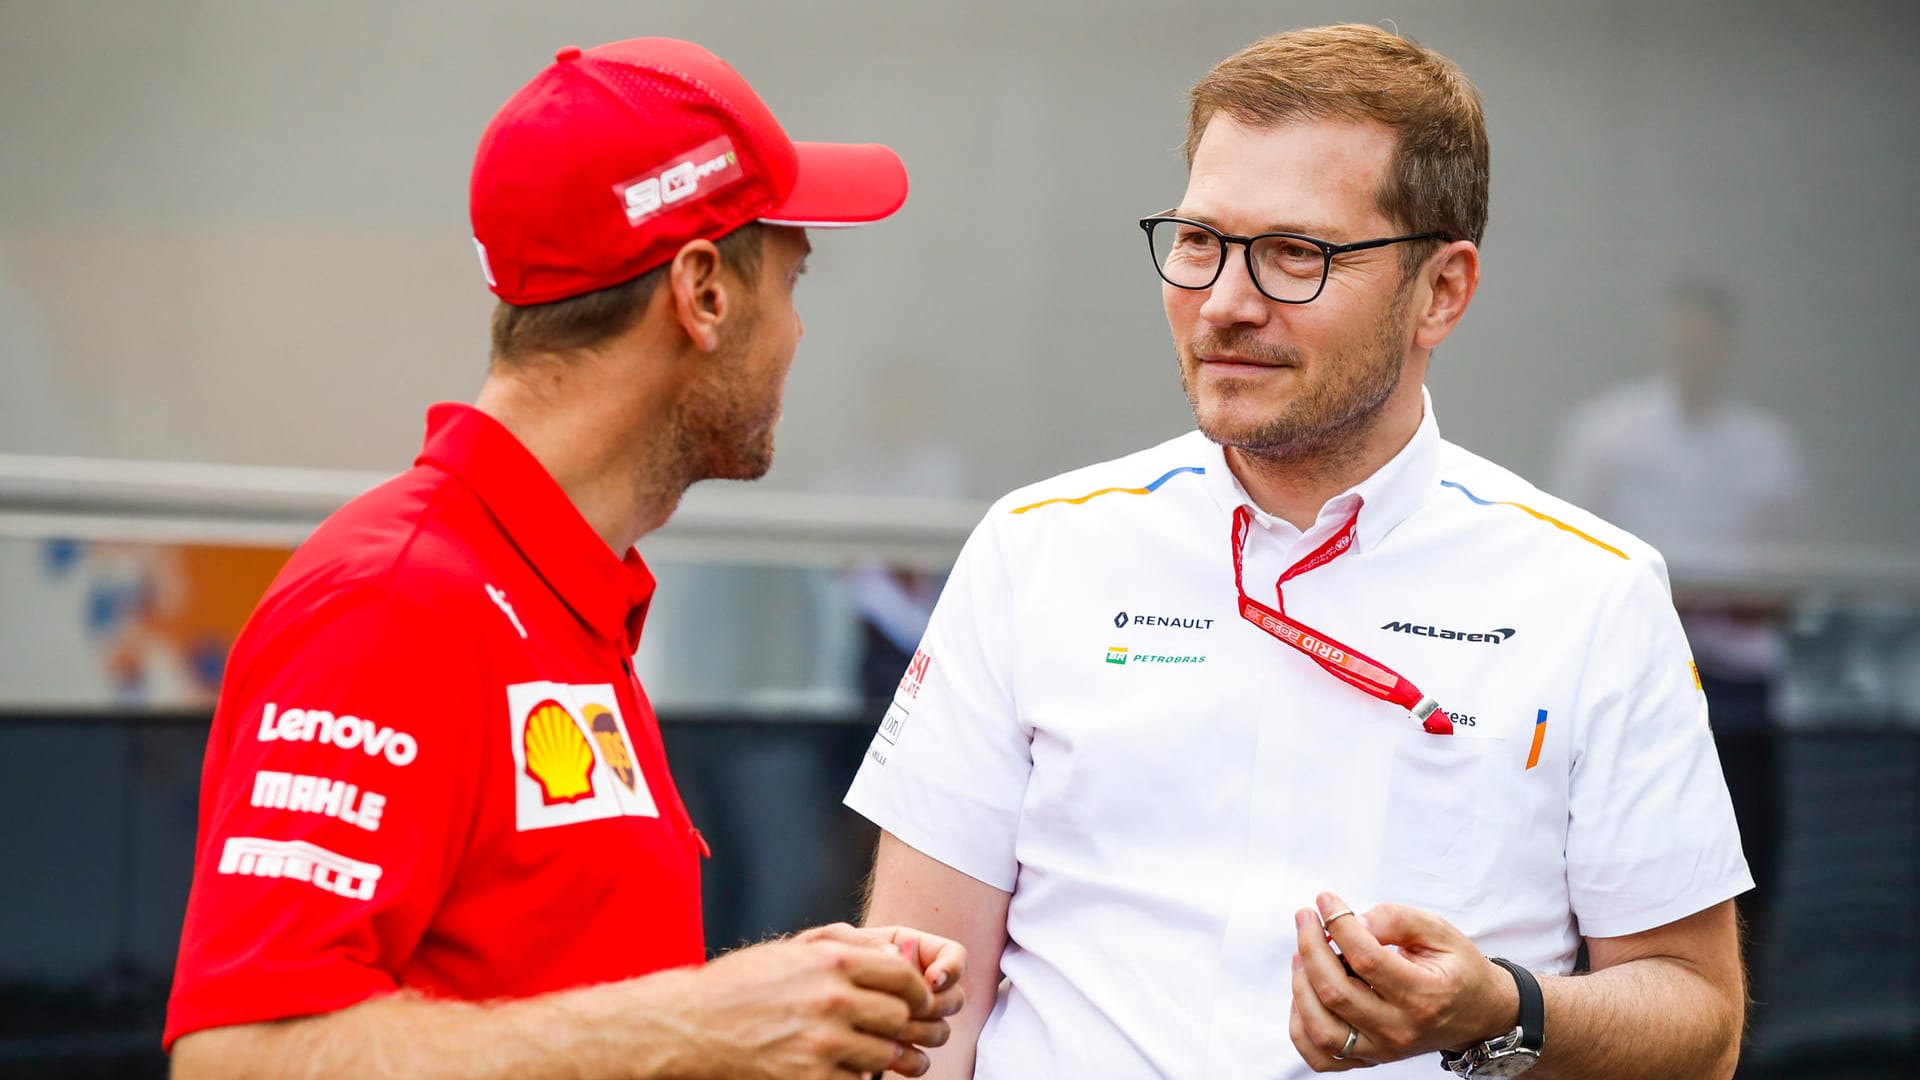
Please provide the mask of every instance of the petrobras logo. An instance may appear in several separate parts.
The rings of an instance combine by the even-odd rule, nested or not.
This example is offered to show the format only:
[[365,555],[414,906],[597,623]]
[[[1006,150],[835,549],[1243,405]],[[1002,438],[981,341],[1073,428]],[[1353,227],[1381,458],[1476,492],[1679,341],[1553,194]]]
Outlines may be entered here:
[[646,781],[611,684],[568,684],[542,681],[507,686],[510,746],[514,767],[516,830],[521,832],[625,816],[659,817],[658,810]]
[[351,715],[336,715],[328,711],[296,708],[280,709],[275,702],[265,704],[257,734],[258,741],[316,742],[342,749],[359,749],[370,757],[382,757],[395,767],[406,767],[418,757],[418,746],[412,735]]
[[1380,627],[1384,630],[1444,640],[1478,643],[1502,644],[1515,635],[1516,630],[1512,628],[1500,628],[1479,632],[1441,628],[1437,628],[1432,625],[1413,624],[1401,621],[1390,621]]
[[259,769],[255,775],[250,805],[255,807],[318,814],[336,819],[370,832],[378,830],[386,802],[385,796],[371,791],[363,791],[353,784],[314,776]]
[[638,225],[655,214],[692,199],[703,198],[740,179],[744,173],[730,139],[721,136],[631,180],[615,185],[614,192],[621,201],[630,225]]
[[1147,664],[1196,664],[1206,662],[1207,656],[1192,654],[1165,654],[1131,650],[1125,647],[1108,647],[1105,663],[1120,666]]
[[250,837],[232,837],[225,841],[218,869],[219,874],[302,881],[328,893],[348,899],[364,901],[371,899],[383,871],[380,866],[351,859],[305,841],[276,841]]

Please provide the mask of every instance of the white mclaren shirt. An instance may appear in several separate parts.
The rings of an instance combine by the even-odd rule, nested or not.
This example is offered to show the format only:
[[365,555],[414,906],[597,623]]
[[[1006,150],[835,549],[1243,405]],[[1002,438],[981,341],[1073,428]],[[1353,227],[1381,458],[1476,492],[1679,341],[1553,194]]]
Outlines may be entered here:
[[[1328,504],[1308,533],[1260,513],[1247,547],[1247,593],[1271,605],[1278,576],[1358,514],[1356,545],[1344,556],[1285,583],[1285,612],[1408,677],[1453,715],[1455,735],[1429,735],[1402,708],[1367,696],[1237,615],[1230,542],[1232,511],[1249,501],[1216,446],[1197,433],[1019,490],[996,504],[970,538],[846,801],[908,845],[1012,896],[1001,967],[1008,981],[978,1044],[978,1077],[1308,1077],[1288,1037],[1294,911],[1332,889],[1359,910],[1389,899],[1429,909],[1455,923],[1485,951],[1551,974],[1571,970],[1580,936],[1613,937],[1659,927],[1752,887],[1706,721],[1706,710],[1658,555],[1636,539],[1439,437],[1430,405],[1416,436],[1385,468]],[[1376,1069],[1380,1076],[1440,1076],[1432,1055]]]

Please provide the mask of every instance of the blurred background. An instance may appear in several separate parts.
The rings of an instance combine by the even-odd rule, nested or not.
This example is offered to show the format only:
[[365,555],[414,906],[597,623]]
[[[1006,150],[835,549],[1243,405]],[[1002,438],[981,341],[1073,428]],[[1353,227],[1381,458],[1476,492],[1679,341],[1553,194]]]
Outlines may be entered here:
[[494,109],[564,46],[656,33],[699,40],[745,73],[797,139],[881,140],[901,151],[914,180],[906,211],[881,227],[817,236],[776,468],[760,485],[697,488],[672,526],[641,545],[663,582],[639,665],[662,714],[683,792],[717,851],[708,868],[709,941],[718,947],[850,913],[873,833],[837,802],[964,533],[989,499],[1025,482],[1162,441],[1191,427],[1137,218],[1179,200],[1185,90],[1220,58],[1266,32],[1336,21],[1387,22],[1458,61],[1485,97],[1493,147],[1492,216],[1474,310],[1435,358],[1430,385],[1444,435],[1650,539],[1669,555],[1760,888],[1748,900],[1757,1004],[1745,1076],[1897,1076],[1920,1046],[1920,566],[1910,537],[1920,521],[1920,367],[1912,357],[1920,163],[1920,4],[1893,2],[1232,3],[1179,0],[618,4],[583,0],[279,3],[0,0],[0,814],[0,1075],[162,1075],[157,1036],[190,874],[200,754],[228,643],[290,547],[328,510],[412,460],[430,401],[471,398],[485,369],[489,297],[470,244],[464,195],[473,146]]

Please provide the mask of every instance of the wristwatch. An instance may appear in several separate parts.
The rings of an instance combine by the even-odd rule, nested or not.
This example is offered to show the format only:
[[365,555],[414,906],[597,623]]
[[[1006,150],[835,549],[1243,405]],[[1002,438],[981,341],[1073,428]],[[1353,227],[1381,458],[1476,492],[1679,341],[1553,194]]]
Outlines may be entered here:
[[1458,1077],[1511,1077],[1521,1075],[1538,1063],[1544,1040],[1544,1001],[1539,985],[1533,974],[1521,966],[1501,958],[1489,958],[1513,975],[1519,992],[1519,1023],[1512,1031],[1469,1047],[1463,1051],[1441,1051],[1442,1066]]

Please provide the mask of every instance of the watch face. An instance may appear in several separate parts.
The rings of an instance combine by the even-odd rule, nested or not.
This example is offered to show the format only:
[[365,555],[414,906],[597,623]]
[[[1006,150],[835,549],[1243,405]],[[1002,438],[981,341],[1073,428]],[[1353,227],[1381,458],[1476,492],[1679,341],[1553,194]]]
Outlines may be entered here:
[[1497,1053],[1472,1071],[1471,1077],[1512,1077],[1521,1075],[1535,1066],[1538,1062],[1538,1056],[1534,1051],[1523,1049],[1514,1049]]

